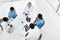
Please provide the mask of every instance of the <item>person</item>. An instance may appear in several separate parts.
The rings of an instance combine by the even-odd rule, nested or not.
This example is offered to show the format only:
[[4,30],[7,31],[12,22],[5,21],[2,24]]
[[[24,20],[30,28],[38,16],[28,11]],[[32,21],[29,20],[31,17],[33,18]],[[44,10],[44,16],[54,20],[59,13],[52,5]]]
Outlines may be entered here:
[[[28,26],[30,26],[30,28],[26,33],[25,38],[26,36],[25,40],[37,40],[40,34],[40,30],[37,28],[39,27],[37,27],[32,23]],[[35,36],[35,34],[36,34],[36,35]]]
[[[43,20],[42,14],[39,13],[36,18],[34,22],[35,26],[37,26],[40,30],[41,32],[41,29],[45,23],[44,18]],[[41,33],[40,36],[38,39],[39,40],[41,39],[42,35]]]
[[17,15],[15,10],[14,7],[10,7],[10,12],[9,10],[8,16],[11,20],[15,19]]
[[0,22],[1,28],[2,30],[6,28],[10,23],[9,18],[7,17],[3,17],[2,20],[1,24]]
[[42,16],[43,15],[39,13],[36,18],[34,22],[35,26],[36,26],[40,29],[44,24],[45,22]]
[[33,10],[32,3],[30,2],[28,2],[26,7],[25,8],[23,13],[26,15],[28,15],[33,12]]
[[[0,19],[0,26],[2,31],[3,29],[2,23],[4,22],[8,22],[9,18],[8,20],[8,17],[4,17]],[[8,23],[7,25],[9,25]]]
[[3,21],[6,22],[7,25],[10,25],[11,20],[7,17],[3,17]]

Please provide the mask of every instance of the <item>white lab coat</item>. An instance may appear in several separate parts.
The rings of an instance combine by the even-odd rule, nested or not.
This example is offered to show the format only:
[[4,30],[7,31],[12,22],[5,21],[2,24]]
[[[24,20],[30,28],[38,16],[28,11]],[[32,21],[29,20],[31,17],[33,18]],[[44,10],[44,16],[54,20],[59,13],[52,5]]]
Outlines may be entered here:
[[34,29],[30,29],[26,32],[30,32],[29,33],[26,37],[27,40],[37,40],[39,38],[40,34],[40,29],[38,29],[35,25],[35,28]]
[[32,13],[33,11],[33,7],[28,8],[30,7],[25,7],[24,12],[28,14]]
[[2,22],[1,24],[3,28],[4,31],[8,25],[8,22]]
[[1,24],[3,27],[4,30],[8,25],[9,24],[12,22],[9,18],[8,22],[4,22],[4,20]]

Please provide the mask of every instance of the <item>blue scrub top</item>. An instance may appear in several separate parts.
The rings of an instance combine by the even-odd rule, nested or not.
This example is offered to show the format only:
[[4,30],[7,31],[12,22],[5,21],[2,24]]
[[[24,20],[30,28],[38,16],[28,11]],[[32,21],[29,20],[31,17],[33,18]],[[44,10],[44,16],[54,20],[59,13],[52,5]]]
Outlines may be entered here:
[[11,12],[11,10],[8,14],[8,17],[11,18],[15,19],[17,15],[15,11]]
[[40,29],[44,24],[44,20],[42,19],[40,19],[35,22],[35,26],[36,26]]

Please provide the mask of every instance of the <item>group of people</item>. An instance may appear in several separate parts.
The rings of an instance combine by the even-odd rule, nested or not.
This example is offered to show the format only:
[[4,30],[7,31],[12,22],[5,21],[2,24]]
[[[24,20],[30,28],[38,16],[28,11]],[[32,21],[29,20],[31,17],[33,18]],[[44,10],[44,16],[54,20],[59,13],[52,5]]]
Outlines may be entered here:
[[[40,40],[42,36],[42,34],[40,34],[40,29],[41,29],[45,22],[41,13],[38,13],[38,14],[34,22],[29,24],[29,27],[27,24],[27,28],[25,25],[24,27],[26,32],[25,33],[25,40]],[[8,24],[5,26],[9,26],[8,33],[9,33],[13,32],[14,28],[13,26],[15,26],[11,24],[12,20],[13,22],[14,20],[18,15],[17,15],[14,7],[10,7],[10,10],[8,14],[8,17],[4,17],[0,19],[0,24],[1,30],[4,30],[2,25],[1,24],[2,22],[6,22]],[[22,14],[26,16],[26,19],[24,19],[28,22],[32,21],[30,17],[27,17],[31,14],[32,16],[31,12],[32,14],[33,10],[32,4],[33,3],[29,2],[28,1],[27,6],[24,10]],[[23,21],[22,22],[23,24]],[[13,30],[12,31],[12,29],[13,29]]]

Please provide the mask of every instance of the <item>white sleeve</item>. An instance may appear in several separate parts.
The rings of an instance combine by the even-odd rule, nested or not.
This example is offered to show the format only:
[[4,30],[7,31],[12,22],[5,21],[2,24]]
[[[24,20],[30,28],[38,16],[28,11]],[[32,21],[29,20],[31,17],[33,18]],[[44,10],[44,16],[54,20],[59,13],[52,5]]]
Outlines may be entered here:
[[32,7],[31,7],[31,11],[32,13],[34,8]]
[[26,13],[26,8],[27,10],[26,6],[24,9],[24,13]]
[[9,19],[12,21],[15,19],[11,18]]

